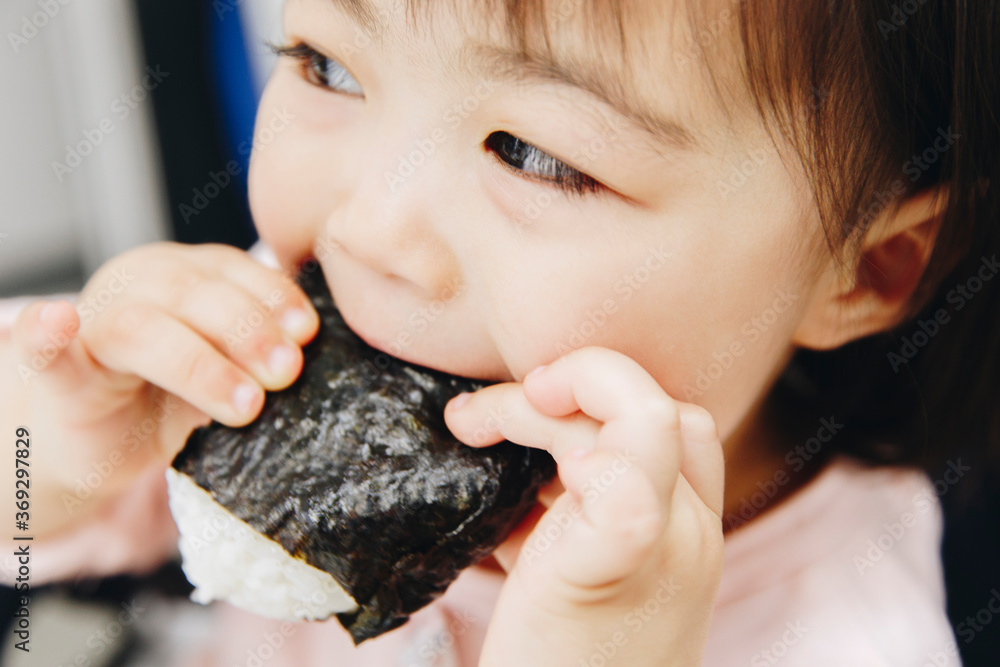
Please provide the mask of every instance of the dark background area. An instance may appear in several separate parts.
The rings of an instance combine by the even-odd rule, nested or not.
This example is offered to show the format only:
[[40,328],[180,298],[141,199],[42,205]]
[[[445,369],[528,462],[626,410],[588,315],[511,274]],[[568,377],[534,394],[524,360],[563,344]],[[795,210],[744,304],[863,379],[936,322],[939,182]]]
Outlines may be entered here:
[[[249,89],[249,72],[241,79],[225,78],[226,74],[239,75],[240,69],[225,69],[217,64],[218,45],[239,30],[239,18],[232,14],[220,17],[205,0],[136,0],[142,39],[147,63],[156,63],[172,74],[172,85],[153,90],[153,104],[175,239],[187,243],[219,242],[247,249],[257,239],[250,216],[245,187],[246,162],[238,152],[239,141],[229,138],[243,134],[248,141],[251,134],[243,117],[229,113],[226,94],[239,86]],[[227,163],[235,159],[244,168],[233,187],[221,188],[218,196],[210,200],[208,206],[194,214],[189,213],[196,191],[203,191],[212,173],[225,172]],[[246,98],[245,108],[256,106],[252,93],[241,90],[234,95]]]

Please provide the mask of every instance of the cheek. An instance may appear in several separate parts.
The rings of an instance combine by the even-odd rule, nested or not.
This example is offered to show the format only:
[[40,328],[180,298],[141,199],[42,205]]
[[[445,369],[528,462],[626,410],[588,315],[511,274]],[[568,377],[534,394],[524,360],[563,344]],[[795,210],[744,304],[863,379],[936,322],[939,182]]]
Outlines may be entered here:
[[[516,270],[506,266],[508,274],[491,293],[493,310],[497,313],[508,344],[503,351],[516,375],[579,348],[592,345],[614,349],[637,361],[675,399],[704,406],[712,413],[723,436],[731,432],[784,365],[805,299],[799,268],[789,261],[788,234],[768,234],[760,233],[724,239],[711,234],[662,236],[660,241],[637,242],[620,256],[608,253],[613,243],[596,244],[558,265],[551,259],[559,255],[553,247]],[[493,266],[490,275],[502,275],[503,267]]]
[[602,346],[622,352],[648,369],[660,362],[682,376],[677,360],[683,361],[683,331],[671,324],[669,314],[676,311],[686,292],[682,281],[685,271],[665,245],[640,245],[622,254],[609,253],[612,242],[580,243],[569,252],[554,245],[535,254],[509,253],[519,258],[516,263],[483,264],[489,283],[484,311],[494,318],[491,328],[500,334],[496,337],[513,373],[518,375],[584,346]]
[[800,294],[786,283],[779,287],[730,278],[723,288],[695,273],[663,270],[663,281],[642,286],[638,280],[645,274],[638,270],[632,277],[632,299],[620,304],[618,313],[608,317],[607,338],[611,345],[634,359],[652,375],[670,396],[679,401],[701,405],[711,412],[723,437],[730,434],[782,367],[799,315]]
[[[286,91],[287,85],[276,79],[267,87],[258,112],[254,146],[248,178],[249,202],[254,222],[261,239],[273,249],[284,267],[290,267],[308,255],[326,217],[324,178],[322,174],[323,162],[319,157],[322,151],[315,150],[316,140],[311,141],[300,115],[293,103],[293,96]],[[282,125],[279,131],[271,130]]]

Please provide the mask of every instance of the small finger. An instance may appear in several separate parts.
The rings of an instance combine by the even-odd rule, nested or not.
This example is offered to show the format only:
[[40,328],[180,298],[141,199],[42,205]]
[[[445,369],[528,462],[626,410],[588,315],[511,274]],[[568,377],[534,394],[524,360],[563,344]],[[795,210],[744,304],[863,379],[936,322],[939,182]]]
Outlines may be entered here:
[[[582,450],[561,464],[559,474],[568,489],[537,524],[536,533],[543,535],[551,542],[552,560],[549,565],[558,571],[567,582],[582,588],[608,586],[641,569],[651,556],[662,537],[665,523],[657,492],[648,476],[637,467],[624,461],[613,452],[602,450],[591,452]],[[530,537],[524,548],[534,546]]]
[[223,275],[228,279],[254,295],[258,301],[273,309],[273,316],[287,335],[299,345],[303,345],[311,340],[317,333],[319,326],[319,317],[310,300],[292,278],[251,259],[245,252],[224,246],[219,268]]
[[636,361],[617,351],[599,347],[585,347],[570,352],[547,366],[536,368],[523,379],[525,394],[534,407],[544,414],[559,417],[580,410],[602,422],[606,422],[648,402],[651,397],[666,396],[662,388]]
[[683,439],[683,451],[681,467],[681,473],[705,505],[721,518],[723,509],[725,474],[725,461],[722,445],[715,422],[710,413],[702,407],[688,403],[678,403],[681,415]]
[[300,373],[303,361],[301,349],[280,327],[276,319],[262,310],[260,305],[250,293],[233,284],[210,279],[177,301],[175,315],[192,329],[201,334],[242,368],[253,375],[258,382],[268,390],[278,390],[287,387]]
[[526,376],[523,383],[524,393],[531,405],[541,413],[552,416],[570,414],[578,410],[603,423],[597,436],[596,447],[620,451],[646,471],[656,488],[664,511],[668,508],[680,468],[683,442],[678,405],[639,364],[623,354],[606,348],[590,347],[573,351],[540,370]]
[[471,446],[487,446],[506,440],[525,446],[548,450],[558,462],[570,451],[579,447],[594,448],[600,424],[583,413],[557,418],[541,414],[530,405],[525,397],[520,383],[509,382],[492,385],[476,392],[454,397],[445,408],[445,421],[449,428],[460,441]]
[[92,337],[91,350],[97,360],[111,370],[134,374],[178,396],[218,421],[230,426],[240,426],[250,422],[263,407],[264,391],[255,379],[227,358],[199,334],[177,319],[148,304],[142,303],[121,310],[105,320]]
[[40,376],[60,386],[65,391],[73,391],[87,382],[82,368],[92,364],[76,340],[80,327],[80,319],[74,306],[69,301],[39,301],[31,303],[20,312],[12,327],[12,340],[22,367],[19,371],[25,380]]

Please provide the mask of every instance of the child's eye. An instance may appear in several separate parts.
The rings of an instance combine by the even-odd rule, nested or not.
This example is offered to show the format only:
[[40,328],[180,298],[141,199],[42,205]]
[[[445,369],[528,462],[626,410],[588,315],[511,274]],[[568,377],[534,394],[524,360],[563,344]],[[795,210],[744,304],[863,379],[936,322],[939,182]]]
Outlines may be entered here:
[[604,187],[591,177],[569,166],[552,156],[506,132],[498,131],[490,134],[484,142],[485,147],[496,155],[502,162],[531,179],[550,183],[568,192],[579,194],[596,192]]
[[300,42],[290,46],[272,46],[272,50],[280,56],[287,56],[297,60],[300,66],[302,75],[312,84],[345,94],[363,97],[363,92],[360,85],[355,79],[339,62],[322,54],[307,44]]

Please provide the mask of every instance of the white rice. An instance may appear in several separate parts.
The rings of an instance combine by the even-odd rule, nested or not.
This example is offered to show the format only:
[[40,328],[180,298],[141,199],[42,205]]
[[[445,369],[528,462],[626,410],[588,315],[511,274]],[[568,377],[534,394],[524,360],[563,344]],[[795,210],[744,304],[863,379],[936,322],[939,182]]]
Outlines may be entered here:
[[179,548],[183,560],[182,567],[188,579],[195,587],[190,599],[203,605],[215,600],[224,600],[242,609],[264,616],[284,620],[322,620],[335,613],[356,611],[357,605],[329,574],[289,555],[281,546],[257,532],[220,505],[205,491],[186,475],[168,467],[166,473],[171,511],[180,533]]

